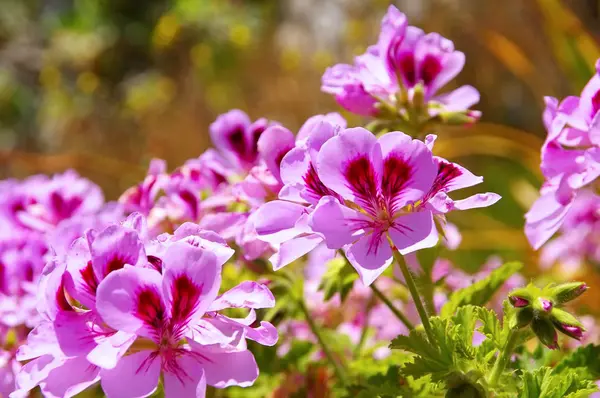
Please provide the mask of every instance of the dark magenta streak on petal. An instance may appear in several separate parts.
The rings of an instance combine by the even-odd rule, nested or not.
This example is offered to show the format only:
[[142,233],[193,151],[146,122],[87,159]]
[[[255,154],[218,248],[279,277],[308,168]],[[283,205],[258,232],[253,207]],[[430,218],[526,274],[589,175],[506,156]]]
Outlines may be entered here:
[[157,257],[152,255],[148,255],[147,258],[148,262],[151,264],[154,269],[162,273],[162,271],[163,263],[161,259]]
[[244,138],[244,134],[243,130],[241,126],[237,126],[235,130],[231,131],[227,137],[232,150],[240,157],[244,155],[245,151]]
[[410,87],[414,86],[417,82],[417,78],[415,66],[415,62],[413,54],[408,52],[404,52],[406,53],[401,54],[395,65],[399,72],[404,78],[406,84]]
[[600,109],[600,90],[594,94],[594,95],[591,100],[592,102],[592,113],[591,117],[593,118],[595,115]]
[[395,211],[395,197],[400,193],[401,193],[412,176],[412,171],[411,167],[400,154],[392,153],[384,160],[384,167],[382,183],[382,191],[388,207],[388,210],[392,215]]
[[252,137],[251,148],[249,148],[250,152],[250,155],[255,155],[257,152],[258,142],[261,136],[265,130],[265,127],[261,126],[260,127],[256,127],[254,131],[252,133]]
[[325,186],[320,179],[315,168],[312,163],[311,163],[307,172],[303,177],[304,182],[307,189],[309,193],[319,198],[330,195],[337,197],[338,195]]
[[427,86],[438,76],[442,69],[442,66],[438,58],[437,58],[432,55],[427,55],[421,63],[420,68],[420,80]]
[[155,329],[161,328],[163,324],[165,316],[165,312],[160,298],[160,294],[153,287],[147,286],[140,289],[137,295],[138,297],[138,301],[136,311],[136,316],[147,324]]
[[121,258],[119,255],[116,255],[107,263],[106,268],[106,274],[104,275],[108,275],[110,272],[118,270],[123,268],[126,263],[130,262],[126,259]]
[[462,175],[461,170],[457,168],[454,164],[447,162],[440,161],[438,165],[438,172],[432,187],[428,196],[430,198],[434,196],[434,195],[448,187],[449,184],[455,179]]
[[369,159],[365,156],[361,156],[352,160],[346,164],[344,175],[349,188],[353,191],[355,195],[363,201],[363,205],[370,207],[377,198],[377,188],[375,171]]
[[98,281],[94,273],[91,260],[87,264],[80,272],[82,278],[86,286],[85,286],[89,293],[95,296],[98,285]]
[[199,298],[202,293],[203,287],[195,284],[187,275],[184,274],[177,277],[173,282],[171,291],[173,299],[172,310],[172,322],[175,323],[186,322],[192,313],[197,307],[199,303]]
[[183,190],[185,191],[180,192],[180,197],[188,206],[191,212],[191,217],[193,221],[197,220],[199,215],[197,214],[199,213],[198,208],[198,201],[194,194],[192,192]]
[[155,351],[150,353],[146,359],[142,362],[138,368],[135,373],[137,374],[141,372],[145,372],[144,373],[148,371],[153,361],[158,357],[159,353],[159,352]]
[[71,311],[75,310],[73,308],[68,301],[65,295],[64,282],[62,280],[56,292],[55,296],[57,304],[61,310],[66,311]]

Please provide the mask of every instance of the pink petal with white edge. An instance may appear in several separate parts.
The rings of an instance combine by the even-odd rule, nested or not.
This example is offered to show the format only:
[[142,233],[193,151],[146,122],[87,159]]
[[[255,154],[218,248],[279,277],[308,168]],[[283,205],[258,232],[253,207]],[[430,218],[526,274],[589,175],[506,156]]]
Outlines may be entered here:
[[16,359],[19,361],[26,361],[47,354],[59,355],[61,354],[52,322],[44,321],[31,331],[27,337],[27,342],[21,345],[16,352]]
[[115,368],[109,370],[105,369],[100,372],[102,389],[107,398],[122,398],[147,397],[156,391],[161,371],[161,363],[160,358],[152,356],[152,351],[141,351],[123,357],[119,362]]
[[274,271],[276,271],[309,253],[320,244],[323,242],[323,237],[318,234],[310,234],[296,237],[285,242],[280,245],[277,250],[269,259]]
[[280,165],[284,156],[295,146],[295,138],[292,132],[281,126],[271,126],[263,132],[258,141],[258,151],[261,157],[265,162],[269,170],[276,179],[280,180]]
[[280,171],[282,182],[285,184],[304,184],[303,178],[308,170],[311,162],[309,154],[305,148],[297,147],[290,150],[282,159],[280,165]]
[[551,191],[541,196],[533,205],[525,216],[526,220],[525,229],[525,233],[529,242],[535,250],[539,249],[542,245],[556,233],[562,224],[568,211],[571,207],[572,201],[564,205],[558,202],[556,197],[556,193]]
[[136,265],[139,261],[145,263],[146,259],[144,247],[136,231],[116,225],[111,225],[99,233],[91,245],[92,263],[97,280],[100,281],[111,272],[123,268],[125,264]]
[[106,324],[114,329],[145,336],[151,338],[156,337],[156,333],[165,317],[165,304],[161,293],[162,289],[162,275],[154,269],[144,268],[128,268],[112,272],[99,286],[97,293],[96,309]]
[[87,354],[86,359],[91,363],[99,367],[106,369],[113,369],[136,339],[138,335],[119,331],[114,334],[104,339],[93,349]]
[[28,392],[45,381],[50,373],[55,369],[63,366],[67,359],[65,356],[56,356],[48,354],[32,360],[23,365],[20,372],[16,374],[15,381],[15,391],[10,397],[24,395],[28,396]]
[[96,289],[98,284],[98,280],[94,271],[91,260],[91,256],[87,242],[83,237],[74,241],[68,251],[68,255],[66,256],[67,272],[65,275],[65,288],[73,298],[88,308],[94,308],[95,302]]
[[[382,176],[382,160],[381,151],[378,145],[376,137],[369,131],[363,128],[358,127],[345,130],[325,143],[319,153],[317,160],[317,170],[320,180],[330,189],[334,191],[345,199],[355,202],[368,199],[361,195],[359,191],[369,190],[376,191]],[[361,172],[360,176],[349,175],[352,171]],[[356,186],[361,183],[370,184],[370,187]]]
[[251,281],[245,281],[216,298],[209,308],[208,311],[218,311],[227,308],[251,308],[255,309],[260,308],[272,308],[275,304],[275,298],[267,286]]
[[480,94],[478,90],[469,85],[465,85],[445,94],[440,95],[435,97],[435,100],[440,102],[445,105],[444,109],[448,111],[463,111],[468,109],[480,101]]
[[438,241],[438,236],[433,219],[432,213],[428,210],[422,210],[405,214],[397,218],[393,227],[389,229],[388,233],[392,241],[400,253],[404,255],[412,252],[418,250],[435,246]]
[[179,227],[174,233],[174,241],[183,240],[193,246],[210,251],[216,256],[218,264],[222,265],[232,257],[235,252],[219,234],[209,230],[203,229],[197,224],[189,222],[186,222]]
[[347,258],[358,273],[363,283],[368,286],[379,276],[382,274],[392,261],[392,251],[386,237],[385,232],[378,236],[371,234],[364,235],[355,243],[345,250]]
[[392,132],[384,135],[379,138],[383,160],[383,175],[381,188],[385,198],[393,201],[395,207],[402,208],[408,203],[418,201],[430,190],[437,175],[437,168],[430,150],[422,141],[414,140],[409,136],[400,132]]
[[192,246],[184,242],[177,242],[169,247],[163,258],[164,269],[163,274],[162,290],[167,304],[168,312],[173,322],[184,324],[191,323],[202,316],[217,296],[221,281],[221,265],[218,264],[215,256],[212,252]]
[[259,374],[259,370],[253,355],[249,350],[238,352],[217,352],[213,350],[207,351],[203,347],[191,340],[190,344],[192,351],[200,354],[206,357],[208,361],[203,361],[201,366],[204,370],[206,377],[207,384],[219,388],[224,388],[230,386],[234,386],[247,387],[253,384]]
[[315,232],[322,234],[325,239],[326,246],[331,249],[339,249],[357,240],[364,232],[361,226],[369,221],[367,217],[359,212],[342,205],[334,197],[328,196],[321,199],[315,209],[311,214],[309,224]]
[[42,393],[44,397],[69,398],[77,395],[100,380],[99,369],[92,365],[83,357],[69,358],[61,366],[54,369],[50,372],[47,379],[42,383],[40,383]]
[[204,370],[200,364],[188,355],[178,358],[178,365],[182,367],[188,377],[180,379],[180,375],[175,374],[168,372],[164,372],[164,386],[165,398],[204,398],[206,395],[206,388],[207,384]]
[[254,226],[259,239],[274,245],[278,245],[291,239],[304,232],[295,227],[299,218],[309,211],[305,206],[290,202],[277,200],[263,204],[256,212],[256,216],[254,222]]
[[454,201],[454,208],[458,210],[465,210],[477,208],[487,207],[493,205],[501,199],[501,196],[495,193],[489,192],[488,193],[484,193],[473,195],[465,199],[461,200]]

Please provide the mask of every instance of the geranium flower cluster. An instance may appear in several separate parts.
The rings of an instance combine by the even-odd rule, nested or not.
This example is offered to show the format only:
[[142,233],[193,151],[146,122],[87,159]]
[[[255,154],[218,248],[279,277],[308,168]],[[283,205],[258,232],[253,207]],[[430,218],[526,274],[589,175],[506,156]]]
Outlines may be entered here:
[[7,180],[0,182],[0,348],[2,359],[0,367],[0,395],[6,396],[14,390],[15,374],[20,369],[20,365],[15,359],[16,349],[24,342],[28,332],[40,322],[41,318],[36,309],[37,301],[38,282],[45,264],[54,254],[61,255],[70,244],[87,228],[104,224],[119,217],[118,206],[104,203],[104,197],[99,187],[87,180],[82,178],[72,170],[49,178],[41,175],[30,177],[23,181]]
[[440,95],[439,90],[453,79],[463,68],[465,61],[464,53],[455,50],[453,42],[436,33],[426,33],[416,27],[408,25],[406,16],[391,4],[382,21],[380,33],[377,43],[369,47],[365,54],[356,57],[353,65],[338,64],[328,69],[322,77],[322,91],[332,94],[340,105],[351,112],[393,122],[392,126],[401,126],[411,131],[418,132],[435,123],[470,124],[478,120],[481,113],[468,109],[479,102],[479,92],[471,86],[464,86]]
[[[45,396],[70,397],[99,382],[108,397],[148,396],[157,390],[160,378],[166,397],[204,396],[206,384],[219,388],[232,385],[249,386],[258,377],[258,369],[252,353],[247,350],[246,339],[251,339],[261,344],[272,345],[277,341],[277,332],[271,324],[262,321],[258,327],[251,327],[256,318],[254,309],[272,307],[275,300],[267,287],[254,282],[244,282],[219,296],[222,265],[234,254],[221,237],[191,224],[183,224],[172,234],[162,234],[155,240],[148,239],[144,217],[136,213],[120,224],[112,225],[100,231],[88,230],[84,236],[75,241],[64,258],[55,258],[48,264],[40,285],[38,307],[44,319],[33,331],[17,353],[17,359],[28,361],[19,374],[14,396],[24,396],[37,385]],[[218,312],[228,308],[250,308],[247,318],[231,318]]]
[[542,263],[547,266],[559,261],[567,265],[576,267],[584,260],[598,261],[595,232],[597,228],[599,198],[595,191],[596,180],[600,175],[600,135],[599,130],[600,112],[600,61],[596,66],[596,73],[582,91],[581,96],[570,96],[559,102],[556,98],[547,97],[544,121],[548,134],[542,148],[541,167],[545,180],[540,192],[541,195],[526,215],[525,233],[534,249],[538,249],[558,231],[562,231],[563,235],[546,246],[542,254]]

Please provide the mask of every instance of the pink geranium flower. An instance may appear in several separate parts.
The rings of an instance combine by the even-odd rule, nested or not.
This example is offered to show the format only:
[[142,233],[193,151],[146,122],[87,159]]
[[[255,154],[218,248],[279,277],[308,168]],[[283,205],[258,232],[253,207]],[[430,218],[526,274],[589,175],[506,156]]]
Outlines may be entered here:
[[[144,218],[135,213],[120,225],[113,225],[99,232],[91,230],[74,244],[64,259],[57,257],[48,266],[40,286],[39,309],[45,319],[30,335],[27,343],[18,350],[17,360],[30,360],[17,375],[17,394],[23,394],[38,385],[46,396],[73,396],[99,381],[107,397],[147,396],[154,393],[162,377],[166,397],[186,396],[203,397],[206,385],[222,388],[232,385],[245,386],[252,384],[258,375],[258,369],[251,353],[247,350],[246,339],[252,339],[262,344],[273,345],[277,340],[277,332],[271,324],[262,321],[258,327],[252,327],[256,319],[254,309],[274,306],[274,298],[265,286],[252,282],[245,282],[219,296],[222,266],[234,253],[217,234],[199,229],[195,224],[183,224],[173,235],[163,234],[152,240],[148,238]],[[251,309],[245,319],[228,318],[217,311],[231,307]]]

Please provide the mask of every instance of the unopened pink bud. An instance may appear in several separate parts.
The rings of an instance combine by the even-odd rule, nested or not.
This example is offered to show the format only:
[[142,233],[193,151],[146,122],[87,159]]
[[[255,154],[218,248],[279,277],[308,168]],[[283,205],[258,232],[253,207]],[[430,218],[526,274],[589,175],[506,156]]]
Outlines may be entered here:
[[516,296],[510,296],[509,299],[510,303],[515,307],[517,308],[521,308],[525,307],[529,305],[529,301],[524,298]]
[[543,311],[548,312],[549,312],[552,310],[553,306],[552,302],[548,300],[543,298],[539,298]]

